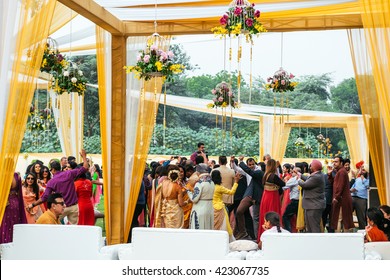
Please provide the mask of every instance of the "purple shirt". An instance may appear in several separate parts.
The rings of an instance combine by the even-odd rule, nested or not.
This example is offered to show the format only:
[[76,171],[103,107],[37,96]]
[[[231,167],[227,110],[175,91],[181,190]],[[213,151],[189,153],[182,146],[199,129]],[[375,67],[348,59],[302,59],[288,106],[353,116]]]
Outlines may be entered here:
[[66,206],[72,206],[78,202],[77,194],[75,189],[74,180],[77,176],[88,171],[83,167],[75,169],[66,171],[60,171],[56,173],[53,177],[48,183],[45,191],[41,198],[42,201],[45,202],[50,194],[54,192],[62,194]]

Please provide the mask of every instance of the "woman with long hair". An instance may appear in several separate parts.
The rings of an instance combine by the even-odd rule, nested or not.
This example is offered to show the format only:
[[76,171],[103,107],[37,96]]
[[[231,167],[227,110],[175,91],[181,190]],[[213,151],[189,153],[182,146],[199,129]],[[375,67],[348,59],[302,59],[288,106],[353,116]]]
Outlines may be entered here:
[[34,207],[29,210],[26,210],[26,207],[31,204],[36,202],[39,198],[39,187],[37,183],[37,178],[34,173],[31,172],[27,174],[27,175],[22,188],[23,199],[25,208],[25,212],[27,220],[27,223],[31,224],[35,224],[36,220],[41,216],[44,210],[44,206],[43,205],[39,205]]
[[[39,196],[41,197],[43,194],[46,188],[48,182],[51,178],[51,174],[49,168],[46,166],[42,166],[40,173],[40,178],[42,178],[37,180],[37,181],[39,188]],[[45,201],[43,204],[46,211],[47,209],[47,203]]]
[[[260,210],[259,225],[264,221],[265,213],[272,211],[278,213],[280,217],[281,215],[280,195],[283,193],[282,187],[285,186],[285,182],[279,178],[276,172],[277,165],[275,159],[271,159],[267,161],[266,167],[266,171],[263,177],[264,192],[262,198],[260,205]],[[259,226],[258,231],[257,240],[259,243],[261,235],[264,231],[264,228]]]
[[76,178],[74,183],[78,199],[79,214],[78,225],[95,225],[94,208],[91,198],[92,198],[92,181],[88,180],[85,173],[82,173]]
[[234,238],[232,229],[230,225],[228,214],[225,204],[222,198],[222,194],[234,195],[238,186],[238,182],[242,176],[238,173],[236,173],[235,178],[235,182],[232,187],[232,189],[228,189],[221,185],[222,180],[221,174],[219,170],[214,170],[211,174],[212,181],[213,181],[215,186],[213,198],[214,218],[214,230],[224,230],[228,232],[229,236],[229,241],[231,242],[235,240]]

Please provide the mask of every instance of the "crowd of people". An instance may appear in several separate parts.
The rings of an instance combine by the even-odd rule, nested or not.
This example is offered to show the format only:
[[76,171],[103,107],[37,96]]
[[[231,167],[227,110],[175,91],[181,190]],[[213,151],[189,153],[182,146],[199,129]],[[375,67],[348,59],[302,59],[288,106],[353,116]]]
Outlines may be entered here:
[[[378,208],[368,208],[369,166],[360,161],[355,171],[351,167],[350,160],[337,156],[333,158],[331,163],[325,164],[318,160],[313,160],[309,163],[303,162],[292,164],[286,163],[282,165],[268,154],[264,156],[262,162],[256,162],[254,158],[234,157],[220,156],[217,162],[208,159],[204,143],[198,143],[198,149],[188,158],[173,155],[169,161],[153,162],[146,166],[139,200],[146,203],[138,203],[138,212],[134,214],[132,227],[137,226],[172,228],[207,229],[224,230],[228,232],[231,241],[244,239],[257,241],[261,247],[261,235],[275,226],[274,230],[281,232],[310,232],[314,233],[325,232],[353,232],[360,229],[366,232],[365,242],[388,241],[390,234],[390,206],[383,205]],[[354,214],[357,218],[356,226],[353,218]],[[131,242],[131,230],[127,241]]]
[[[351,166],[350,161],[339,156],[334,157],[331,163],[325,164],[318,160],[312,160],[310,164],[303,162],[281,164],[267,154],[260,163],[250,157],[245,160],[244,156],[219,156],[218,163],[208,158],[204,143],[198,143],[198,149],[188,158],[173,155],[170,160],[146,164],[128,239],[131,243],[132,228],[140,226],[168,228],[227,230],[230,240],[252,240],[258,242],[260,249],[264,232],[329,232],[352,232],[360,229],[365,231],[365,242],[388,241],[390,236],[390,207],[386,205],[367,209],[370,181],[369,166],[363,162],[358,163],[355,171]],[[99,203],[102,192],[101,183],[102,173],[99,166],[90,164],[84,150],[80,152],[82,163],[77,164],[74,157],[64,157],[60,160],[50,160],[48,167],[41,162],[36,161],[28,167],[23,178],[15,172],[1,227],[1,243],[12,242],[13,225],[19,223],[95,225],[95,207]],[[356,226],[353,217],[354,213],[357,218]]]
[[86,153],[83,149],[80,153],[83,162],[77,165],[75,156],[64,157],[60,160],[54,159],[50,160],[48,166],[45,166],[42,161],[36,160],[27,167],[25,174],[14,173],[7,204],[1,225],[0,231],[1,235],[0,243],[5,243],[12,242],[13,232],[13,225],[22,223],[35,224],[58,224],[91,225],[95,225],[95,209],[99,203],[102,192],[102,184],[99,179],[102,177],[100,165],[95,164],[90,166],[89,160],[86,155]]

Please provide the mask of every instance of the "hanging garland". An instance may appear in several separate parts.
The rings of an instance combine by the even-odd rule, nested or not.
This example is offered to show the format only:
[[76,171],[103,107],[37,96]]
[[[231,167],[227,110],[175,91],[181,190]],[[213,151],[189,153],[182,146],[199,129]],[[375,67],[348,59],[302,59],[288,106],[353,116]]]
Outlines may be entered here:
[[50,87],[58,94],[77,92],[79,96],[85,94],[87,80],[80,69],[79,71],[77,64],[67,60],[65,55],[61,54],[58,49],[58,45],[56,41],[49,37],[45,46],[44,52],[41,64],[40,71],[47,73],[51,75],[51,80]]

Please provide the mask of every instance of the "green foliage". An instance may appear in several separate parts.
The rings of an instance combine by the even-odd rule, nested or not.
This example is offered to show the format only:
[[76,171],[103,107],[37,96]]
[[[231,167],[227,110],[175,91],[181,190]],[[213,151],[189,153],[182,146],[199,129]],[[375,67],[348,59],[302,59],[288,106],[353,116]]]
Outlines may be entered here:
[[356,82],[354,78],[350,78],[344,80],[339,84],[335,87],[331,87],[332,101],[332,105],[335,110],[339,112],[349,113],[356,114],[361,114],[361,109],[357,89]]
[[89,153],[96,154],[100,154],[101,152],[101,140],[100,135],[97,135],[97,134],[90,137],[84,137],[84,149]]

